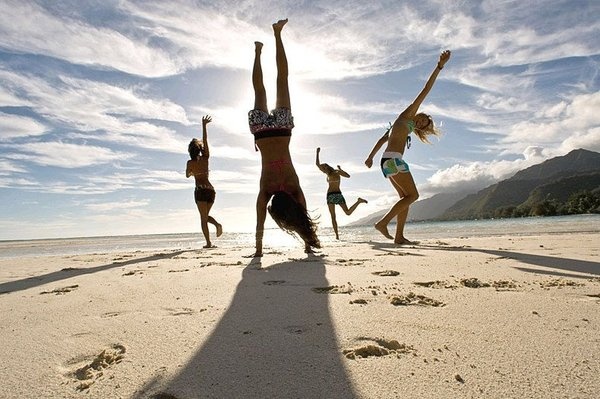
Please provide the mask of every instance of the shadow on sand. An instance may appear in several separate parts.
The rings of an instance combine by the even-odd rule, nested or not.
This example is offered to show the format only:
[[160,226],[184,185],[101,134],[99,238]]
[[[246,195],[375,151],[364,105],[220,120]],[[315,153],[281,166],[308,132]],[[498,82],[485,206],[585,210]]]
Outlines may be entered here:
[[229,308],[205,343],[191,359],[177,374],[167,377],[158,374],[133,397],[161,399],[224,398],[356,398],[355,393],[345,368],[329,310],[329,295],[314,292],[311,288],[327,286],[324,261],[321,257],[312,255],[304,259],[281,263],[257,270],[260,264],[256,258],[245,268]]
[[437,250],[467,252],[479,252],[499,257],[514,259],[522,263],[543,267],[554,270],[544,270],[521,267],[517,267],[518,270],[528,272],[566,277],[583,278],[589,278],[579,274],[567,273],[557,271],[556,269],[569,272],[582,273],[600,275],[600,263],[590,261],[575,259],[525,253],[506,250],[497,250],[467,247],[442,246],[424,245],[418,245],[414,248],[422,248],[430,250]]
[[157,254],[140,258],[132,259],[127,261],[115,262],[109,264],[86,268],[65,268],[61,270],[41,275],[18,280],[0,283],[0,295],[23,290],[54,282],[65,280],[79,276],[103,271],[118,267],[164,259],[172,258],[187,251],[173,251],[175,252]]

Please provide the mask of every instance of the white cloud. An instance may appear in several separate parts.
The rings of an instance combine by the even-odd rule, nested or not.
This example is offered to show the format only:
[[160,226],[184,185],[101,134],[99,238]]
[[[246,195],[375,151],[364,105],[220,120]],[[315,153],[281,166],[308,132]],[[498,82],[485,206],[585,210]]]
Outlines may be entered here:
[[0,46],[13,51],[35,54],[40,54],[63,59],[72,63],[113,68],[132,74],[154,77],[175,74],[181,70],[169,54],[165,53],[163,49],[147,46],[147,38],[133,39],[117,31],[104,27],[96,27],[64,15],[59,16],[53,15],[43,8],[33,3],[19,0],[3,0],[0,4]]
[[129,158],[131,155],[126,153],[113,151],[107,148],[95,146],[82,145],[59,142],[40,142],[34,144],[18,145],[16,144],[4,146],[12,149],[16,151],[6,156],[12,159],[24,160],[45,166],[54,166],[64,168],[75,168],[87,166],[96,165]]
[[138,95],[134,89],[127,89],[102,83],[64,77],[53,85],[48,81],[31,76],[0,70],[0,86],[3,85],[16,95],[20,93],[29,98],[30,106],[48,119],[69,126],[71,129],[81,131],[72,133],[70,137],[79,137],[112,142],[138,147],[179,153],[187,144],[171,129],[145,121],[130,121],[141,118],[179,122],[184,125],[190,125],[182,106],[163,100],[156,100]]
[[103,213],[110,212],[112,213],[124,210],[131,210],[137,208],[143,208],[149,204],[150,200],[129,200],[127,201],[112,202],[94,203],[89,203],[84,205],[85,208],[90,210],[90,211]]
[[7,188],[19,188],[21,189],[36,188],[40,187],[40,183],[30,179],[22,177],[12,177],[7,174],[0,173],[0,187]]
[[472,192],[477,191],[497,182],[510,177],[520,170],[541,162],[548,157],[541,148],[531,147],[524,151],[523,157],[512,161],[504,160],[480,161],[457,164],[434,173],[420,189],[425,193],[454,192],[470,191]]
[[26,169],[8,160],[2,159],[0,159],[0,176],[7,176],[11,175],[15,172],[20,173],[26,173],[27,171]]
[[0,107],[19,106],[27,106],[32,105],[28,101],[20,98],[16,95],[0,85]]
[[538,111],[536,115],[532,115],[532,119],[514,124],[509,130],[508,135],[500,142],[520,151],[529,146],[535,146],[545,142],[545,147],[561,147],[565,150],[576,149],[578,145],[583,145],[588,149],[600,149],[600,136],[596,133],[600,128],[600,90],[596,92],[576,95],[572,98],[555,104],[550,104]]
[[44,125],[30,118],[11,114],[4,113],[0,111],[0,140],[5,140],[18,137],[37,136],[43,135],[47,130]]

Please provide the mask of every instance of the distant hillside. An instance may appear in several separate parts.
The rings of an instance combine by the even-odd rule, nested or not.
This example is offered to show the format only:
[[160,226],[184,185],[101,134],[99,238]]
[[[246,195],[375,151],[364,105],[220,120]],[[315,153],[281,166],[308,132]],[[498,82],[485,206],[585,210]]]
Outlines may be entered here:
[[556,202],[563,202],[575,193],[585,190],[592,192],[599,187],[598,178],[600,171],[600,153],[580,149],[575,150],[564,156],[554,158],[520,171],[510,178],[488,187],[459,201],[439,217],[444,220],[486,218],[498,216],[498,210],[523,206],[532,206],[537,201],[552,200]]
[[[433,219],[440,217],[445,211],[459,200],[470,194],[467,192],[460,192],[458,193],[440,193],[426,199],[417,201],[409,208],[408,221],[417,221]],[[349,226],[362,226],[375,224],[389,209],[384,209],[349,224]]]
[[540,164],[535,165],[518,172],[508,180],[536,180],[550,178],[555,178],[569,176],[575,174],[582,174],[586,172],[595,172],[600,171],[600,154],[596,152],[581,149],[571,151],[571,152],[563,156],[553,158],[545,161]]
[[389,209],[384,209],[379,211],[362,218],[356,221],[349,223],[348,226],[371,226],[375,224],[388,210]]
[[458,192],[456,193],[440,193],[426,199],[418,201],[410,206],[407,220],[412,221],[419,221],[433,219],[437,218],[458,201],[466,197],[471,192]]
[[526,203],[532,205],[539,202],[550,199],[560,202],[564,202],[568,200],[573,193],[581,191],[587,191],[592,192],[600,189],[600,172],[595,172],[597,173],[586,174],[568,177],[546,184],[539,186],[532,191]]

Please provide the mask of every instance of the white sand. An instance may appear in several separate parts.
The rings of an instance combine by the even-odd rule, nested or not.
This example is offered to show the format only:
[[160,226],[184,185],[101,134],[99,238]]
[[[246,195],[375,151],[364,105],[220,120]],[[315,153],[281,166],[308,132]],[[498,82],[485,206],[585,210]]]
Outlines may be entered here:
[[253,248],[214,249],[206,250],[0,259],[0,398],[274,398],[597,398],[600,391],[600,266],[598,262],[600,234],[582,234],[430,240],[413,247],[397,247],[390,244],[339,242],[314,256],[303,255],[300,245],[291,252],[268,248],[260,261],[244,258]]

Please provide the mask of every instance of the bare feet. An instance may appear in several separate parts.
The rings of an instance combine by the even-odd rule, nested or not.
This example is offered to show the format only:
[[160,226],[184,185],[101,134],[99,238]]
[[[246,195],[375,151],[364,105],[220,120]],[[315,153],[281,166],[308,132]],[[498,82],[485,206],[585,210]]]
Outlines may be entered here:
[[368,203],[368,201],[364,199],[359,197],[357,201],[360,203]]
[[395,239],[389,233],[387,229],[387,225],[380,222],[379,222],[374,225],[374,226],[376,230],[377,230],[383,235],[387,238],[391,239]]
[[216,246],[215,246],[210,243],[207,244],[202,247],[206,249],[209,248],[216,248]]
[[263,253],[261,252],[255,252],[254,254],[248,255],[244,255],[241,257],[246,258],[251,258],[262,257],[263,255]]
[[221,224],[217,224],[216,227],[216,236],[219,237],[221,236],[223,232],[222,227],[222,225]]
[[400,245],[416,245],[420,243],[417,241],[411,241],[405,238],[403,238],[399,240],[395,240],[394,243]]
[[263,45],[263,43],[258,41],[256,41],[254,42],[255,46],[255,51],[257,52],[261,52]]
[[272,25],[274,31],[277,32],[281,32],[281,29],[282,31],[284,25],[288,22],[288,21],[287,17],[286,19],[280,20]]

